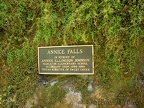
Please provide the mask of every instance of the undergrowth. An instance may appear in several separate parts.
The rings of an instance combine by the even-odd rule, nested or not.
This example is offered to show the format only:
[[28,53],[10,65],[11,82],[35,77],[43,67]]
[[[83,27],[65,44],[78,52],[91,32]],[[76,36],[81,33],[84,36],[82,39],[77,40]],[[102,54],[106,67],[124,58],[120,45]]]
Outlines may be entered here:
[[[139,68],[136,67],[141,67],[144,53],[143,48],[143,40],[142,42],[144,31],[144,5],[143,1],[139,0],[102,0],[66,0],[68,1],[63,0],[59,1],[59,0],[50,1],[52,0],[12,0],[14,1],[6,0],[0,0],[0,70],[1,74],[0,79],[0,105],[3,107],[18,107],[24,105],[27,99],[33,94],[35,87],[36,82],[38,81],[37,70],[37,46],[68,45],[83,45],[90,44],[94,45],[94,50],[95,74],[92,76],[88,76],[84,79],[76,76],[75,77],[69,76],[56,77],[52,76],[45,76],[48,78],[54,78],[67,80],[69,79],[75,80],[76,84],[75,83],[76,89],[81,90],[84,98],[83,102],[87,103],[89,96],[87,90],[86,92],[87,81],[92,79],[96,81],[108,92],[112,92],[115,96],[121,92],[125,93],[125,95],[133,99],[137,100],[144,100],[144,95],[141,90],[136,88],[136,81],[139,77]],[[47,98],[51,99],[54,96],[49,95]],[[62,94],[58,91],[58,98]],[[50,94],[56,91],[51,90]],[[43,105],[47,102],[42,101]],[[131,95],[135,93],[136,97]],[[57,88],[55,89],[61,90],[61,88]],[[53,102],[49,104],[55,104]],[[137,95],[140,93],[142,95]]]

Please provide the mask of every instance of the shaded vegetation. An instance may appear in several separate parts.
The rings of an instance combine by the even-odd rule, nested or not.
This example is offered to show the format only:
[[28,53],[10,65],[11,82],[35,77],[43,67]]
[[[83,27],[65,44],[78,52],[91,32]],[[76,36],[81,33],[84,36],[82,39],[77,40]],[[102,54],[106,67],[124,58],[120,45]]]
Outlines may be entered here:
[[[121,92],[125,94],[128,97],[134,100],[140,100],[144,101],[143,85],[138,85],[137,84],[137,80],[141,80],[144,79],[144,74],[140,70],[143,65],[144,67],[144,51],[143,47],[144,43],[143,39],[144,37],[144,2],[141,0],[81,0],[19,0],[0,0],[0,70],[0,105],[3,107],[14,107],[23,106],[28,98],[33,94],[38,77],[37,64],[37,47],[39,46],[70,45],[93,44],[95,53],[94,57],[95,65],[95,74],[92,76],[88,76],[83,78],[83,76],[68,76],[64,76],[59,78],[59,76],[45,76],[51,79],[55,77],[59,79],[68,80],[68,79],[75,80],[76,84],[75,83],[76,89],[85,90],[83,91],[84,99],[85,104],[88,98],[88,93],[86,93],[86,87],[88,80],[92,79],[99,83],[107,93],[112,92],[116,96]],[[139,108],[144,105],[138,105]],[[50,93],[54,93],[52,89]],[[62,89],[60,88],[56,88],[57,90]],[[57,95],[61,95],[59,92]],[[140,88],[136,87],[140,86]]]

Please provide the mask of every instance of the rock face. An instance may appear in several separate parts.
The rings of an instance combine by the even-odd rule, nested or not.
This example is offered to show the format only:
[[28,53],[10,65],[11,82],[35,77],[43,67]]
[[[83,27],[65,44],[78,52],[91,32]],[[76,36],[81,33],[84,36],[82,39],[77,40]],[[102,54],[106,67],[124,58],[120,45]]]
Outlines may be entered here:
[[32,97],[27,100],[26,105],[22,108],[31,108],[35,105],[38,104],[39,100],[39,97],[41,97],[41,93],[42,87],[37,87],[35,93]]
[[41,80],[35,85],[37,86],[35,92],[35,93],[32,97],[28,99],[25,106],[23,107],[26,108],[33,108],[33,106],[37,105],[39,101],[39,97],[40,98],[42,94],[42,90],[46,84],[46,86],[54,86],[57,82],[58,84],[58,80],[54,81]]
[[88,108],[97,108],[96,105],[92,104],[91,105],[90,104]]
[[138,108],[134,105],[130,104],[131,105],[126,105],[121,108]]
[[74,90],[70,89],[70,90],[66,95],[65,99],[68,105],[69,103],[72,107],[73,108],[86,108],[86,106],[82,104],[82,96],[81,92],[75,92]]
[[[64,93],[64,97],[62,97],[63,102],[64,102],[66,107],[64,107],[65,108],[96,108],[100,105],[95,103],[96,102],[91,102],[91,103],[86,105],[86,104],[83,103],[82,91],[75,90],[74,87],[73,81],[67,81],[63,83],[59,83],[59,81],[57,80],[54,81],[44,81],[42,82],[43,84],[42,83],[41,85],[41,81],[36,88],[35,94],[30,98],[27,101],[24,107],[22,108],[32,108],[36,105],[40,103],[39,102],[40,98],[42,98],[42,94],[43,88],[48,87],[54,87],[61,86],[63,91],[64,90],[67,91],[65,95]],[[87,84],[87,93],[89,94],[89,98],[93,99],[97,99],[104,100],[104,96],[102,96],[106,94],[110,97],[107,98],[112,98],[113,96],[113,94],[112,93],[104,92],[102,88],[95,84],[94,83],[93,81],[92,81]],[[113,108],[136,108],[136,105],[135,105],[128,103],[130,104],[120,105],[120,104],[113,106],[113,103],[110,103],[110,105],[104,105],[104,108],[110,108],[112,104]],[[57,108],[60,108],[64,108],[63,107],[64,106],[63,105],[60,100],[60,102],[58,103],[60,107]],[[52,92],[46,91],[46,94],[50,94]],[[56,91],[57,93],[57,88]]]
[[94,89],[92,85],[93,81],[91,81],[88,85],[87,90],[90,92],[92,92]]

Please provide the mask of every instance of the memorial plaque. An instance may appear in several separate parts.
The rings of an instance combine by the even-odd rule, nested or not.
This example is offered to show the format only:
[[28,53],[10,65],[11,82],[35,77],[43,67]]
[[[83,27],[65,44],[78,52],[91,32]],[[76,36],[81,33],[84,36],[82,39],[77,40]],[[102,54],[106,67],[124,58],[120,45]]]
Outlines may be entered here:
[[38,66],[39,74],[69,74],[76,75],[81,74],[85,75],[85,74],[89,75],[94,74],[94,69],[93,52],[93,45],[76,45],[72,46],[54,46],[42,47],[38,47]]

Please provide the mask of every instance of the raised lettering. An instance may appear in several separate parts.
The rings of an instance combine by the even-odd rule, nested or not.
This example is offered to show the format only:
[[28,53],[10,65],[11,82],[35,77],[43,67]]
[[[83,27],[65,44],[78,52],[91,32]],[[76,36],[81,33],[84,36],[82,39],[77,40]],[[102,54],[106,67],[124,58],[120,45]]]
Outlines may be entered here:
[[64,50],[48,50],[47,54],[65,54]]
[[68,54],[79,54],[83,53],[82,49],[68,49]]

